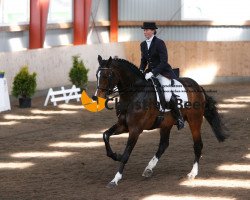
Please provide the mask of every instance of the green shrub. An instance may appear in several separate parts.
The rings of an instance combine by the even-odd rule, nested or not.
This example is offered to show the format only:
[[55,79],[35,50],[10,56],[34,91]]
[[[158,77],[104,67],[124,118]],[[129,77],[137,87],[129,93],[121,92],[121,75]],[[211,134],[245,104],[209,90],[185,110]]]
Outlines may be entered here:
[[89,69],[86,68],[82,60],[79,59],[79,56],[74,56],[72,57],[73,61],[73,66],[70,70],[69,75],[71,83],[82,90],[85,89],[88,81],[88,75]]
[[5,73],[4,71],[0,70],[0,78],[3,78]]
[[29,98],[35,94],[37,84],[36,81],[36,74],[35,72],[32,74],[29,73],[28,66],[24,65],[16,75],[14,78],[13,86],[12,91],[12,95],[16,97]]

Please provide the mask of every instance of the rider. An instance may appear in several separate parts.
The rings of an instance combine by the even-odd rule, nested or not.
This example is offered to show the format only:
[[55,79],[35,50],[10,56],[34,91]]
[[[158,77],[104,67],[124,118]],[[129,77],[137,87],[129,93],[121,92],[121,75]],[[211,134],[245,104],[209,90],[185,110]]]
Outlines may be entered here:
[[[171,79],[177,78],[168,62],[168,55],[166,46],[163,40],[160,39],[155,36],[156,34],[156,29],[158,29],[156,26],[155,22],[143,22],[143,26],[140,28],[144,29],[144,36],[146,37],[146,41],[144,41],[140,44],[141,50],[141,60],[140,69],[141,71],[146,73],[145,77],[146,81],[152,77],[157,77],[160,82],[162,86],[162,84],[160,80],[158,75],[160,74]],[[177,128],[181,130],[184,126],[184,121],[180,111],[177,105],[177,100],[175,95],[172,95],[171,99],[170,99],[169,103],[171,110],[171,112],[177,123]],[[146,66],[149,68],[145,71]]]

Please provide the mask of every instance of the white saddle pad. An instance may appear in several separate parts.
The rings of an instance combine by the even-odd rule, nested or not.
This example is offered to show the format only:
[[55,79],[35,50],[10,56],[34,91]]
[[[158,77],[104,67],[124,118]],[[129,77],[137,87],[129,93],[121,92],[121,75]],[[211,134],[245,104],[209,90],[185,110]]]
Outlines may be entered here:
[[[157,78],[159,81],[164,90],[165,99],[168,103],[169,102],[172,95],[172,92],[178,97],[176,98],[182,100],[182,107],[184,107],[184,105],[188,100],[188,98],[186,90],[184,86],[178,81],[174,79],[174,84],[175,85],[171,86],[171,80],[166,78],[163,76],[159,74],[157,77]],[[157,100],[158,103],[160,104],[159,96],[157,92],[156,88],[155,88]],[[165,111],[160,105],[160,110],[161,112],[165,112],[170,111],[169,109],[165,109]]]

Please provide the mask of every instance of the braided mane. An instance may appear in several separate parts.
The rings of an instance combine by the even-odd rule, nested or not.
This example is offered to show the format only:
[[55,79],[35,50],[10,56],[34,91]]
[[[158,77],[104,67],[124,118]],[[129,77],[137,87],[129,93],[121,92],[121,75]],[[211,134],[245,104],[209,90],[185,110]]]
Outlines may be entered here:
[[130,62],[124,59],[123,59],[116,58],[112,60],[119,62],[118,63],[122,64],[122,66],[120,64],[119,67],[123,67],[125,66],[127,69],[140,78],[144,79],[144,76],[140,71],[137,66]]

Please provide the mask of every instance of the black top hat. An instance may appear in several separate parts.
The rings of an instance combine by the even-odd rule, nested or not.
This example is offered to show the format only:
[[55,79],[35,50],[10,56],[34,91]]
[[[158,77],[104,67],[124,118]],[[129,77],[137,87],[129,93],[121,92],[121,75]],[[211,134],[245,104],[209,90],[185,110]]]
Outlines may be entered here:
[[140,28],[145,29],[154,29],[152,30],[157,29],[159,28],[156,27],[156,23],[154,22],[143,22],[143,26]]

